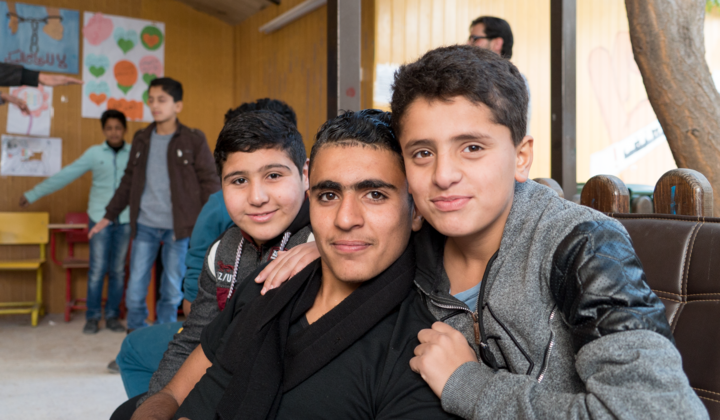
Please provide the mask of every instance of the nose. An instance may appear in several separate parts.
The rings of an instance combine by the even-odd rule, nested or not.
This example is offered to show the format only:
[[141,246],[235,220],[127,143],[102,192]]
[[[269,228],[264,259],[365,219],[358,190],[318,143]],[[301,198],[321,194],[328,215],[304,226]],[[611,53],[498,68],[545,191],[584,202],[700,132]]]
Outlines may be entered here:
[[433,181],[439,188],[444,190],[448,189],[457,183],[462,179],[462,173],[457,169],[457,165],[453,162],[451,157],[447,154],[443,155],[439,154],[436,159],[433,177]]
[[248,201],[252,206],[259,207],[263,205],[268,202],[268,195],[262,183],[258,182],[250,182],[250,193],[248,197]]
[[343,197],[338,208],[335,219],[335,226],[339,229],[345,231],[349,231],[355,228],[363,226],[364,220],[361,208],[362,204],[352,196],[350,197]]

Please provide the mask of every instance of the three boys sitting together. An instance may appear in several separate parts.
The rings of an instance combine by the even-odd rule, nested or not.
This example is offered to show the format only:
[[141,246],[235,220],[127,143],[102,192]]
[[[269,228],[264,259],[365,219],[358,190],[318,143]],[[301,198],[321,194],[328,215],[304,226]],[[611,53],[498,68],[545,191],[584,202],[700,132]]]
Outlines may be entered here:
[[[464,45],[435,49],[396,73],[391,114],[375,110],[344,113],[321,126],[307,163],[302,139],[293,124],[271,111],[246,112],[226,123],[214,150],[225,203],[234,224],[209,247],[199,279],[199,293],[185,326],[192,323],[198,301],[219,305],[220,314],[203,328],[198,343],[177,372],[163,373],[169,382],[139,405],[132,418],[244,419],[249,418],[613,418],[707,418],[707,411],[688,383],[661,302],[644,282],[644,273],[623,225],[605,215],[563,199],[527,178],[533,158],[533,139],[526,135],[527,95],[523,78],[510,62],[486,50]],[[252,280],[279,251],[303,244],[293,255],[320,255],[283,285],[262,294],[262,285]],[[164,357],[172,357],[173,344]]]

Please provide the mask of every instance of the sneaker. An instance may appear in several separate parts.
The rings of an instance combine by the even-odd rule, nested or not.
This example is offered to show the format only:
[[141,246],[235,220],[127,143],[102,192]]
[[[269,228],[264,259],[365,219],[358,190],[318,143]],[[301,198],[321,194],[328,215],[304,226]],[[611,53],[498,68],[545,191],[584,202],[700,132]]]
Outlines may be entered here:
[[106,328],[107,328],[114,332],[125,332],[126,330],[125,328],[118,318],[110,318],[106,320]]
[[83,329],[83,333],[86,334],[94,334],[98,333],[99,329],[98,322],[99,324],[99,320],[91,319],[86,321],[86,323]]
[[120,370],[118,365],[115,360],[113,360],[107,365],[107,369],[112,373],[120,373]]

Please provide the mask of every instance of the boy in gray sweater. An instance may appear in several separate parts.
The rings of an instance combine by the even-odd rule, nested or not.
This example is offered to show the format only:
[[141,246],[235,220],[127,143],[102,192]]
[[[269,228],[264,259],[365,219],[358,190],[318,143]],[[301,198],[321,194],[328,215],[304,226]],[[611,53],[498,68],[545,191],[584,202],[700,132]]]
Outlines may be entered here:
[[[642,267],[622,224],[598,212],[563,199],[528,178],[533,156],[533,139],[526,134],[527,93],[520,73],[510,62],[486,50],[469,46],[455,46],[432,50],[416,62],[400,68],[395,78],[392,106],[394,129],[402,148],[410,192],[419,211],[427,222],[414,238],[417,262],[415,285],[437,322],[429,329],[422,330],[410,367],[419,373],[441,399],[444,410],[468,419],[531,418],[546,419],[629,418],[708,418],[707,411],[688,383],[661,302],[646,283]],[[281,282],[284,271],[268,265],[269,283]]]
[[417,207],[427,222],[415,239],[418,263],[415,284],[438,322],[418,335],[420,343],[410,364],[441,398],[444,410],[468,419],[527,418],[707,418],[708,414],[683,372],[680,354],[675,347],[662,304],[646,283],[642,267],[622,224],[598,212],[563,199],[528,178],[533,156],[533,138],[525,135],[528,97],[523,80],[515,65],[486,50],[469,46],[452,46],[430,51],[415,63],[402,66],[396,75],[392,103],[393,125],[403,151],[409,185]]

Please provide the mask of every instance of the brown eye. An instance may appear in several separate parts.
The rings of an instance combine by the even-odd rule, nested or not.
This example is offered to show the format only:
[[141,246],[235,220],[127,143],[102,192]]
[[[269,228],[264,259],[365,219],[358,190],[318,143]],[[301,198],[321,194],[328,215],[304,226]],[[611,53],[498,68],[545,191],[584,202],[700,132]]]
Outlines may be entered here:
[[330,192],[326,192],[319,195],[320,202],[321,201],[325,201],[325,202],[337,199],[337,195],[334,193]]

